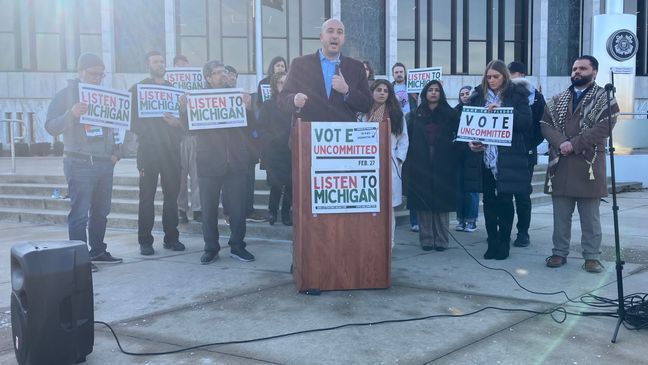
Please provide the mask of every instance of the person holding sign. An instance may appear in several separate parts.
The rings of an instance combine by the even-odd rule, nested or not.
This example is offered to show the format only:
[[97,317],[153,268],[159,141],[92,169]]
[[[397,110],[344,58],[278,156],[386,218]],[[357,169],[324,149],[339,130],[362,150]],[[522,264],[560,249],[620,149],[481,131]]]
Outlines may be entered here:
[[[482,172],[478,174],[471,173],[466,176],[481,176],[481,181],[483,188],[483,207],[488,245],[484,258],[502,260],[508,258],[510,249],[510,239],[514,215],[513,194],[527,193],[530,188],[528,183],[529,179],[528,159],[526,154],[525,135],[529,130],[531,123],[531,111],[528,100],[529,91],[524,87],[511,82],[511,77],[506,65],[501,60],[493,60],[487,65],[481,84],[476,87],[468,104],[472,106],[485,107],[490,112],[500,107],[513,107],[513,129],[511,145],[507,146],[486,145],[479,142],[468,142],[471,151],[483,154],[482,163],[477,167]],[[468,182],[472,185],[479,185],[474,182]]]
[[[197,133],[197,150],[196,159],[200,190],[200,196],[203,215],[202,229],[204,242],[204,252],[200,259],[201,264],[209,264],[218,259],[220,250],[218,222],[219,206],[222,190],[223,198],[223,206],[227,208],[229,214],[231,235],[229,240],[230,252],[230,257],[247,262],[255,260],[255,256],[245,249],[246,217],[246,171],[252,159],[248,144],[248,131],[246,127],[237,123],[231,126],[204,128]],[[203,92],[211,91],[216,92],[228,88],[228,76],[224,65],[218,61],[209,61],[203,68],[203,75],[208,84]],[[248,110],[245,114],[248,126],[252,124],[253,113]],[[188,121],[189,116],[183,111],[181,118]],[[215,98],[226,103],[223,99],[228,98]],[[249,105],[244,106],[249,110]]]
[[291,208],[292,204],[292,172],[291,153],[289,142],[291,131],[291,115],[279,109],[277,98],[283,87],[287,74],[283,72],[276,72],[271,79],[272,95],[271,99],[263,103],[259,116],[259,127],[262,145],[261,160],[267,171],[267,181],[270,186],[270,195],[268,208],[270,213],[269,222],[272,226],[277,220],[280,199],[282,200],[281,211],[281,220],[284,225],[291,226],[292,222]]
[[372,106],[372,99],[368,87],[363,64],[359,61],[341,54],[341,48],[345,42],[345,30],[344,25],[339,19],[329,19],[322,24],[320,35],[322,46],[316,53],[296,58],[292,63],[285,86],[280,95],[279,102],[282,109],[287,112],[294,112],[299,117],[306,121],[357,121],[356,113],[367,113]]
[[[380,79],[374,82],[370,88],[373,96],[374,103],[369,113],[365,114],[361,117],[361,121],[370,122],[389,122],[391,127],[391,158],[392,182],[391,186],[392,192],[392,208],[399,206],[402,202],[402,166],[407,156],[409,141],[404,117],[392,86],[388,80]],[[394,236],[395,232],[395,212],[392,213],[392,240],[391,247],[393,248],[395,244]]]
[[448,248],[449,213],[456,210],[456,171],[460,145],[454,142],[459,122],[459,115],[448,103],[440,80],[432,80],[425,85],[421,95],[421,103],[411,115],[410,144],[407,158],[409,167],[408,172],[408,209],[416,211],[420,228],[419,235],[420,245],[424,251],[436,250],[443,251]]
[[181,165],[180,160],[180,147],[185,131],[178,118],[174,116],[169,112],[165,112],[162,117],[138,117],[138,110],[141,106],[137,85],[154,85],[171,87],[171,85],[164,77],[166,71],[165,60],[161,53],[154,51],[148,53],[145,58],[150,76],[131,87],[133,106],[133,115],[132,130],[137,136],[138,143],[137,160],[137,166],[139,173],[138,239],[141,255],[154,255],[153,245],[154,238],[151,233],[155,219],[154,203],[159,177],[161,181],[163,196],[163,203],[162,222],[164,233],[164,248],[176,251],[182,251],[186,248],[179,240],[177,199],[179,194]]
[[599,209],[601,198],[608,195],[605,148],[606,140],[609,136],[609,118],[614,125],[619,112],[619,106],[613,97],[610,101],[610,111],[608,107],[606,91],[595,83],[599,64],[596,58],[585,55],[578,58],[572,66],[571,79],[571,87],[548,100],[541,122],[542,133],[550,145],[550,153],[545,185],[545,193],[552,196],[554,219],[552,255],[546,259],[546,266],[554,268],[561,267],[566,263],[570,245],[572,215],[576,205],[580,218],[582,255],[585,260],[583,267],[586,272],[599,273],[604,269],[599,260],[602,236]]
[[261,80],[258,84],[257,91],[257,97],[256,101],[258,109],[259,107],[260,109],[264,102],[268,100],[272,97],[272,89],[270,83],[272,76],[277,73],[281,72],[286,73],[288,69],[288,63],[284,58],[280,56],[275,56],[271,61],[268,67],[267,76]]
[[107,246],[104,241],[107,219],[111,206],[114,166],[121,154],[114,140],[113,129],[88,125],[80,123],[80,117],[88,111],[88,104],[79,101],[79,83],[94,85],[100,85],[104,75],[105,67],[103,61],[95,54],[85,53],[78,58],[78,79],[71,80],[66,88],[58,92],[49,105],[45,127],[49,134],[56,136],[63,134],[65,156],[63,162],[70,200],[70,212],[68,216],[68,231],[70,240],[80,240],[89,244],[93,271],[97,270],[93,263],[120,263],[123,259],[114,257],[106,250]]

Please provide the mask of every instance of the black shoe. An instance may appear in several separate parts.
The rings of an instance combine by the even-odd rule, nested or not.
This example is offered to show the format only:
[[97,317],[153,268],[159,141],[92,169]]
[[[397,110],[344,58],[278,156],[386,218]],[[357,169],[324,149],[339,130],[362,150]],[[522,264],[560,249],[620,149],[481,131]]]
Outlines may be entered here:
[[230,251],[230,257],[237,259],[241,261],[248,262],[254,261],[255,259],[254,255],[253,255],[244,248],[232,248]]
[[217,260],[219,256],[218,252],[210,251],[205,251],[202,256],[201,255],[200,261],[202,265],[206,265],[211,263]]
[[269,220],[268,218],[269,225],[274,225],[275,222],[276,224],[277,218],[277,212],[274,212],[270,211],[269,216]]
[[179,222],[184,224],[189,222],[186,212],[182,210],[178,210],[178,216]]
[[446,247],[436,246],[434,249],[439,252],[442,252],[446,250],[447,249]]
[[97,266],[95,264],[91,263],[91,272],[98,272],[99,270]]
[[155,254],[153,253],[155,253],[153,248],[152,245],[140,245],[140,253],[141,255],[150,256]]
[[202,212],[200,211],[196,211],[194,212],[193,213],[193,220],[200,223],[202,222]]
[[504,260],[508,258],[509,256],[509,252],[507,251],[502,251],[504,252],[500,252],[495,255],[495,260]]
[[518,247],[528,247],[530,244],[529,234],[518,234],[516,239],[513,244],[513,246]]
[[165,249],[169,249],[175,251],[184,251],[185,249],[185,245],[178,241],[171,243],[164,243],[163,246]]
[[422,250],[425,251],[432,251],[434,248],[434,246],[422,246]]
[[288,217],[282,217],[282,223],[287,226],[292,226],[293,224],[292,217],[290,216],[286,216]]
[[109,252],[105,251],[104,252],[92,258],[91,259],[92,263],[111,264],[113,264],[122,263],[124,259],[113,257]]

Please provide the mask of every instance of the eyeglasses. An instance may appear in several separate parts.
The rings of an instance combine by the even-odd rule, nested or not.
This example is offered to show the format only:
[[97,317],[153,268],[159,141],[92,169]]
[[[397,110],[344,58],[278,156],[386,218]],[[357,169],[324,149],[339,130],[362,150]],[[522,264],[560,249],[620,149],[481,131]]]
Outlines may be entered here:
[[210,76],[221,75],[227,75],[229,72],[225,69],[221,69],[219,70],[211,71]]
[[105,72],[99,72],[86,70],[87,75],[96,78],[103,78],[107,75],[106,74]]

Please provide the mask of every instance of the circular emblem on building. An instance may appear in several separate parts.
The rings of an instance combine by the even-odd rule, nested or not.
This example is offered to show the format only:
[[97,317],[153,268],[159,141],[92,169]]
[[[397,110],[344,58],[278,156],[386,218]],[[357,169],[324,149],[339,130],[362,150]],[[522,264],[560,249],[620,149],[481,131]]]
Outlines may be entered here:
[[617,61],[625,61],[631,59],[637,53],[638,47],[638,40],[636,35],[631,31],[626,29],[616,30],[608,39],[607,46],[608,54]]

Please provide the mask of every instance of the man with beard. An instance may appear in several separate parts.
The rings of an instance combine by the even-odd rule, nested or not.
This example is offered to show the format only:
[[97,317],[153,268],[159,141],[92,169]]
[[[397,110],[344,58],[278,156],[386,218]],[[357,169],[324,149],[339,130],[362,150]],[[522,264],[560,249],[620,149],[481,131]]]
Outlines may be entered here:
[[[180,147],[184,134],[184,129],[180,121],[169,113],[165,113],[163,118],[138,118],[137,84],[130,89],[133,101],[131,126],[138,139],[137,166],[139,173],[138,239],[140,246],[140,254],[145,255],[154,255],[153,245],[154,239],[151,233],[154,223],[154,202],[159,177],[160,177],[163,195],[163,203],[162,222],[164,234],[164,248],[176,251],[182,251],[186,248],[179,240],[177,199],[179,194],[181,165],[180,160]],[[164,56],[159,52],[154,51],[147,53],[145,60],[151,76],[143,80],[138,84],[152,84],[173,86],[163,78],[166,72]]]
[[[408,132],[411,132],[411,118],[409,118],[409,112],[417,109],[417,101],[418,95],[414,93],[407,94],[406,76],[407,72],[405,65],[403,63],[397,62],[392,67],[392,71],[394,91],[404,116],[406,116]],[[419,232],[419,226],[417,214],[415,210],[409,210],[410,230],[414,232]],[[409,162],[406,160],[403,166],[404,173],[402,174],[405,179],[409,173]],[[407,181],[403,180],[404,185],[405,185],[403,189],[404,195],[407,195]]]
[[368,88],[367,79],[363,64],[359,61],[341,54],[341,48],[345,42],[345,26],[340,20],[332,18],[322,24],[320,35],[321,47],[316,53],[296,58],[292,63],[284,87],[279,97],[279,107],[286,112],[294,112],[305,121],[357,121],[357,113],[368,113],[373,103],[371,94]]
[[413,93],[409,94],[407,92],[406,76],[407,72],[405,65],[400,62],[396,62],[392,67],[392,72],[394,91],[401,107],[401,109],[404,115],[407,115],[411,110],[415,110],[417,106],[417,94]]
[[546,178],[545,193],[552,195],[554,220],[553,243],[553,254],[546,259],[546,266],[556,268],[564,265],[568,254],[571,235],[571,224],[574,207],[578,207],[582,234],[581,244],[585,261],[583,269],[589,272],[598,273],[604,270],[599,260],[601,240],[602,239],[599,208],[601,198],[607,196],[605,141],[609,134],[609,117],[614,124],[620,111],[615,99],[611,101],[611,115],[608,113],[606,91],[595,83],[599,62],[592,56],[585,55],[578,58],[573,64],[571,76],[572,86],[565,91],[553,97],[547,102],[541,124],[542,132],[550,145],[549,165]]
[[[220,249],[218,223],[219,204],[222,190],[223,205],[228,211],[231,234],[228,243],[230,247],[230,257],[246,262],[255,261],[254,255],[247,251],[244,239],[246,231],[246,169],[250,160],[250,154],[247,141],[247,129],[243,127],[225,128],[200,130],[197,136],[197,149],[196,160],[200,189],[201,204],[203,211],[202,229],[204,242],[204,252],[200,260],[202,264],[209,264],[218,259]],[[228,88],[228,73],[224,65],[218,61],[209,61],[203,68],[203,74],[207,84],[205,89],[217,89]],[[253,122],[253,113],[250,109],[250,98],[245,98],[248,126]],[[181,118],[185,120],[187,116],[183,109]],[[186,98],[182,98],[180,103],[186,105]]]
[[70,199],[70,212],[68,216],[68,227],[69,239],[87,242],[90,247],[90,255],[92,263],[92,271],[97,271],[96,263],[121,263],[123,259],[114,257],[106,250],[107,246],[104,242],[107,220],[111,205],[114,166],[121,154],[115,142],[112,128],[99,127],[80,123],[80,117],[88,112],[88,104],[79,100],[79,84],[100,85],[105,75],[105,67],[103,62],[97,55],[86,53],[78,58],[78,79],[70,80],[68,86],[57,93],[49,106],[45,126],[46,130],[53,136],[63,134],[65,145],[63,165]]

